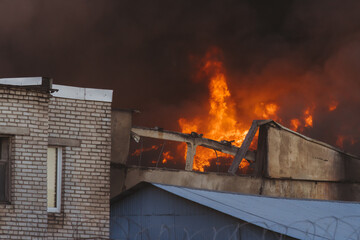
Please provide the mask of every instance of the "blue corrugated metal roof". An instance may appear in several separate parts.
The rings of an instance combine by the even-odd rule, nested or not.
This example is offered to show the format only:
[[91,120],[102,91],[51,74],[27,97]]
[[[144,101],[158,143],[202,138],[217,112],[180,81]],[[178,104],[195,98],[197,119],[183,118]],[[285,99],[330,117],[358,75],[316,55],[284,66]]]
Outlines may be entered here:
[[154,186],[181,197],[245,221],[276,232],[300,239],[331,239],[357,239],[360,235],[360,203],[341,202],[333,201],[310,200],[290,199],[259,196],[247,195],[236,193],[221,192],[187,188],[176,186],[157,184],[153,183]]

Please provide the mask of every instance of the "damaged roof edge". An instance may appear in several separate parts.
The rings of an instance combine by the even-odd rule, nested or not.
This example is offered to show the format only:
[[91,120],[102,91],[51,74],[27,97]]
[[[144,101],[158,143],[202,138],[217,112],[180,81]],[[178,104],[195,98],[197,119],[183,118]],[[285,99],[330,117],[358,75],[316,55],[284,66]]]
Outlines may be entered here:
[[325,143],[321,141],[316,140],[301,134],[285,127],[278,123],[273,120],[269,120],[265,121],[263,122],[265,123],[259,124],[259,126],[264,125],[269,125],[273,127],[274,127],[273,125],[283,130],[287,131],[300,137],[306,140],[323,146],[329,148],[338,152],[349,156],[356,159],[360,160],[360,157],[346,152],[329,144]]
[[73,99],[84,100],[89,100],[107,102],[112,102],[112,100],[113,90],[100,89],[75,87],[62,85],[53,84],[53,88],[59,90],[56,92],[52,93],[52,96],[56,97]]

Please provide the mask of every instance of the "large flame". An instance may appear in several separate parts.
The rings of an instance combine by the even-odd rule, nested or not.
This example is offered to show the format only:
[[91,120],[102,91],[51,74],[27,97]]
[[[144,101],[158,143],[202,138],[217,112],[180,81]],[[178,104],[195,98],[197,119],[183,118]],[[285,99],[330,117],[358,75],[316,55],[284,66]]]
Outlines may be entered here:
[[[241,88],[232,82],[235,87],[231,88],[229,86],[228,78],[221,56],[221,52],[218,48],[213,48],[208,51],[203,59],[196,78],[196,82],[206,79],[209,93],[207,101],[193,117],[183,118],[178,119],[178,123],[180,128],[183,133],[197,132],[207,138],[219,141],[225,140],[232,141],[235,146],[240,147],[250,127],[252,120],[257,119],[273,119],[295,131],[300,132],[313,128],[314,124],[314,114],[317,109],[326,109],[329,113],[337,110],[339,103],[333,96],[329,96],[328,103],[319,104],[313,96],[304,94],[304,101],[293,110],[294,106],[291,101],[292,93],[297,92],[301,86],[298,85],[296,80],[288,82],[288,78],[283,76],[276,78],[271,75],[264,75],[270,78],[265,85],[262,80],[260,85],[253,82],[260,76],[250,79],[242,79],[242,84]],[[233,156],[229,155],[206,148],[197,146],[193,169],[197,171],[205,171],[211,167],[219,167],[226,160],[228,165]],[[141,156],[141,152],[149,152],[160,151],[161,159],[163,164],[167,164],[180,161],[179,154],[183,157],[182,161],[186,160],[186,144],[183,144],[162,153],[159,146],[154,145],[148,148],[141,150],[137,149],[131,156]],[[345,143],[355,144],[356,140],[350,136],[346,135],[339,135],[335,144],[342,148]],[[239,167],[241,169],[245,169],[249,168],[249,162],[243,159]],[[253,143],[256,144],[257,134]],[[157,164],[160,161],[152,161]],[[253,148],[257,146],[252,145]]]
[[[191,119],[180,118],[178,122],[182,132],[187,133],[195,132],[202,133],[204,137],[219,141],[223,140],[234,141],[234,145],[240,146],[244,139],[248,131],[249,125],[239,122],[237,117],[235,104],[232,98],[229,90],[224,67],[222,62],[214,57],[218,53],[217,49],[214,49],[207,54],[204,60],[204,67],[200,70],[207,74],[209,80],[208,87],[209,91],[208,112],[207,116],[195,117]],[[229,158],[230,156],[226,154],[214,152],[214,151],[206,148],[198,147],[196,153],[194,161],[193,169],[199,171],[204,171],[205,167],[210,167],[210,159],[225,157]],[[262,104],[257,110],[261,116],[267,118],[275,114],[278,108],[276,104],[271,103],[266,105]],[[240,168],[246,168],[249,164],[245,159],[240,163]]]
[[[191,119],[180,118],[178,122],[182,132],[186,133],[195,132],[202,133],[204,137],[219,141],[223,140],[234,141],[234,145],[240,147],[247,133],[253,119],[273,119],[282,123],[282,119],[277,115],[281,107],[272,97],[272,90],[268,88],[267,92],[262,93],[262,100],[256,102],[257,96],[249,96],[245,101],[249,100],[248,104],[253,110],[240,117],[237,113],[236,103],[229,89],[225,70],[222,62],[219,57],[220,53],[220,49],[212,48],[206,55],[203,60],[203,65],[200,71],[206,74],[208,81],[209,98],[208,101],[208,111],[206,115],[200,114]],[[206,167],[210,167],[210,160],[219,157],[230,157],[222,153],[216,153],[212,150],[200,147],[198,147],[194,161],[194,170],[200,171],[204,171]],[[289,125],[292,130],[301,132],[306,128],[313,128],[313,115],[315,108],[315,104],[305,108],[301,117],[291,119]],[[246,168],[250,165],[244,158],[239,167]],[[336,108],[336,103],[334,100],[329,107],[330,112]],[[216,164],[219,165],[218,161]]]

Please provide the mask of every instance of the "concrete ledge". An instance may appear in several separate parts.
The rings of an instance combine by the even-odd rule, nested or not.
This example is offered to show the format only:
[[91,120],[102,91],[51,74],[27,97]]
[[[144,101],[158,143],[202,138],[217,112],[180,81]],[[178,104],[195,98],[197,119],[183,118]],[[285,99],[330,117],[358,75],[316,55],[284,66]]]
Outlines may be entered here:
[[42,85],[42,77],[26,77],[22,78],[1,78],[0,80],[0,84],[18,86],[38,86]]
[[7,86],[7,87],[11,86],[18,87],[24,87],[29,89],[33,89],[45,91],[47,92],[52,90],[52,80],[51,78],[41,77],[25,77],[21,78],[0,78],[0,85]]
[[76,147],[80,147],[81,143],[81,141],[76,139],[60,138],[49,137],[48,140],[48,144],[54,146],[61,146]]
[[52,96],[56,97],[73,99],[84,100],[89,100],[107,102],[112,102],[112,98],[113,90],[96,89],[90,88],[85,88],[66,86],[62,85],[52,84],[53,88],[59,90],[56,92],[52,93]]
[[117,193],[113,189],[112,196],[113,196],[143,181],[155,183],[167,184],[186,187],[219,191],[236,192],[246,194],[261,195],[273,197],[297,198],[308,199],[336,200],[347,201],[360,201],[360,183],[336,182],[324,182],[304,180],[286,179],[271,179],[258,177],[240,176],[234,176],[225,174],[192,172],[181,170],[159,169],[143,169],[135,167],[119,169],[113,173],[112,183],[116,182]]
[[30,130],[29,128],[19,127],[0,126],[0,134],[18,135],[30,135]]

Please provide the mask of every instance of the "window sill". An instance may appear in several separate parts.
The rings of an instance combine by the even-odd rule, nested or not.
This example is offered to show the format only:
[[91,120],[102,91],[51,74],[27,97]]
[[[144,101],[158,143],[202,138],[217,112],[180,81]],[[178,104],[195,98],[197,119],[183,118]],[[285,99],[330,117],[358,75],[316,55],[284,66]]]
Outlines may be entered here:
[[58,213],[57,214],[61,213],[61,212],[60,208],[48,208],[47,211],[49,213],[56,213],[54,214]]

